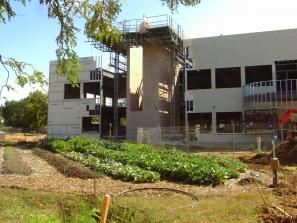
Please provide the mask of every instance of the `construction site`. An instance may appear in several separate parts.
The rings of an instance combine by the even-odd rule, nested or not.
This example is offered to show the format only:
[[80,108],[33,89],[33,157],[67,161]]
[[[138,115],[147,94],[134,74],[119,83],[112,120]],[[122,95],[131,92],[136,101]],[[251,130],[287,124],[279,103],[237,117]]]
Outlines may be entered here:
[[182,29],[169,15],[162,15],[118,22],[115,26],[124,34],[121,42],[114,44],[107,42],[90,42],[98,51],[110,54],[109,69],[103,69],[102,59],[91,57],[81,58],[82,69],[79,74],[81,83],[78,88],[71,86],[67,79],[56,74],[56,61],[50,62],[49,89],[48,138],[67,138],[78,135],[87,135],[98,138],[121,139],[131,139],[143,143],[206,147],[233,147],[235,142],[238,148],[255,143],[257,137],[261,137],[262,143],[270,149],[272,133],[282,141],[293,135],[296,130],[297,94],[297,48],[294,44],[297,33],[295,29],[191,39],[187,38]]

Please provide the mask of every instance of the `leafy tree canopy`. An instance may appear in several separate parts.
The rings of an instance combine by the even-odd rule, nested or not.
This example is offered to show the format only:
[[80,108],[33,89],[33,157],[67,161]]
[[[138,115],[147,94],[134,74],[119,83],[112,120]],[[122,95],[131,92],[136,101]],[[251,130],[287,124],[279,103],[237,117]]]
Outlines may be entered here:
[[[121,39],[121,32],[112,26],[121,10],[121,0],[101,0],[97,1],[87,0],[39,0],[39,4],[44,5],[48,8],[48,17],[51,19],[55,19],[58,21],[60,28],[56,39],[57,45],[56,53],[58,62],[57,70],[58,74],[67,76],[71,83],[75,84],[79,82],[78,73],[80,66],[78,56],[74,49],[77,43],[77,37],[76,35],[80,30],[75,23],[75,18],[80,18],[84,20],[85,25],[84,32],[89,39],[96,42],[97,41],[107,40],[111,43],[115,43]],[[0,90],[0,98],[3,88],[11,89],[8,83],[10,73],[12,73],[16,76],[17,84],[23,86],[28,83],[37,83],[42,85],[46,84],[43,74],[35,69],[32,65],[25,62],[15,60],[17,59],[6,57],[0,53],[0,63],[7,73],[7,80]],[[0,0],[0,22],[5,23],[9,22],[17,15],[11,5],[10,0]],[[176,11],[179,5],[189,6],[193,6],[201,2],[198,0],[160,0],[162,4],[167,6],[171,11]],[[31,0],[14,0],[15,2],[19,2],[24,5]],[[33,72],[26,72],[29,67]]]
[[39,128],[43,127],[47,125],[47,117],[48,99],[47,95],[41,91],[37,90],[37,91],[32,92],[25,98],[18,101],[6,101],[2,110],[2,115],[4,120],[4,124],[8,126],[16,127],[29,128]]

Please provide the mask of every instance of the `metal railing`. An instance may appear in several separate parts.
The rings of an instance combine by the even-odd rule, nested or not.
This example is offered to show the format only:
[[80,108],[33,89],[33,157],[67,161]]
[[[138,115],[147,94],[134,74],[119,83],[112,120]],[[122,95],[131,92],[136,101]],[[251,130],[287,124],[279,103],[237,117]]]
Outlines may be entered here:
[[142,22],[146,22],[147,28],[148,29],[150,29],[164,27],[168,26],[173,31],[182,39],[184,39],[184,32],[180,25],[173,20],[171,16],[167,15],[157,15],[159,16],[154,16],[148,17],[144,16],[143,19],[124,20],[115,24],[116,29],[117,28],[124,33],[132,33],[139,32],[140,30],[140,25]]
[[277,108],[288,109],[297,107],[297,79],[286,79],[284,80],[278,80],[264,81],[252,83],[248,84],[243,87],[244,107],[245,110],[261,110]]

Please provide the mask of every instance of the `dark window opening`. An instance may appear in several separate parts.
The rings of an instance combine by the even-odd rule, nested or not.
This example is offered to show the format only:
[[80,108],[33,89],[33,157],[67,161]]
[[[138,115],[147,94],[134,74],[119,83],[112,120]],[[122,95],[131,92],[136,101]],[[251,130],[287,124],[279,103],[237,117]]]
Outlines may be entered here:
[[193,101],[191,100],[187,101],[186,100],[187,107],[187,111],[193,111]]
[[73,86],[70,84],[65,84],[64,87],[64,99],[79,99],[80,97],[80,87]]
[[97,70],[91,70],[90,73],[90,80],[99,80],[100,78],[100,73],[101,73],[100,69],[95,69]]
[[212,127],[212,113],[189,113],[188,116],[188,122],[190,127],[195,127],[195,125],[200,125],[200,131],[203,132],[207,132],[211,131]]
[[87,83],[84,83],[83,86],[84,98],[100,98],[100,82],[91,82]]
[[293,79],[297,79],[297,61],[291,60],[293,61],[276,62],[276,79],[279,80]]
[[273,127],[273,113],[265,112],[259,112],[253,111],[245,114],[245,127],[246,131],[251,132],[261,131],[265,129],[265,130],[270,129]]
[[[232,133],[233,131],[236,132],[241,132],[242,130],[242,124],[241,126],[242,120],[242,113],[240,112],[218,112],[216,114],[217,132],[220,133]],[[234,130],[233,128],[234,126]]]
[[263,81],[271,81],[272,79],[272,66],[270,65],[261,65],[259,66],[246,66],[245,69],[245,78],[246,84],[248,84]]
[[[279,93],[277,96],[282,101],[285,97],[287,101],[290,97],[290,100],[294,100],[293,97],[296,93],[296,81],[293,79],[297,79],[297,61],[296,60],[292,60],[288,61],[285,61],[275,62],[276,70],[276,80],[280,80],[276,82],[276,88]],[[290,91],[292,92],[287,92]]]
[[211,87],[211,70],[209,69],[206,69],[202,70],[191,70],[187,72],[187,80],[188,90],[195,89],[210,89]]
[[82,120],[82,132],[99,133],[99,117],[83,117]]
[[241,74],[240,67],[234,67],[232,68],[219,68],[215,70],[216,80],[216,88],[230,88],[241,87]]

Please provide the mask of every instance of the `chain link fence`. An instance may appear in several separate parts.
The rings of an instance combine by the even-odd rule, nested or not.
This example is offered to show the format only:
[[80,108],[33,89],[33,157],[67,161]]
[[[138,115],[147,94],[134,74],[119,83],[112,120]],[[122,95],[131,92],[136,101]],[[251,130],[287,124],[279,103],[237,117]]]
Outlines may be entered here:
[[[182,127],[165,127],[143,128],[138,128],[137,137],[137,143],[144,143],[153,145],[157,145],[172,146],[180,148],[187,149],[193,151],[197,150],[198,151],[250,151],[265,150],[267,151],[272,150],[272,131],[270,130],[258,132],[248,133],[215,133],[199,131],[201,130],[197,127],[193,128],[188,128]],[[283,136],[283,140],[281,140],[281,130],[279,130],[277,135],[278,135],[275,142],[277,146],[286,140]]]

